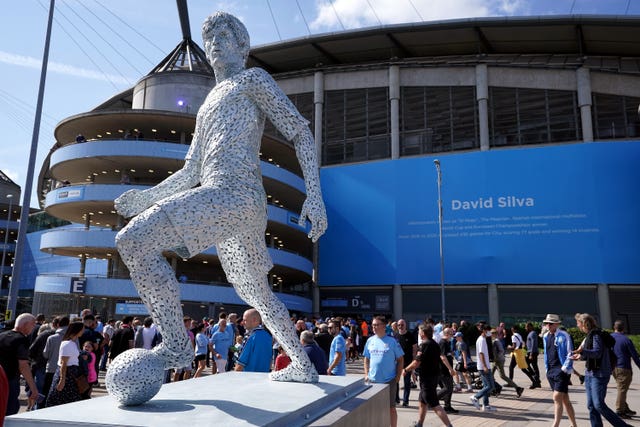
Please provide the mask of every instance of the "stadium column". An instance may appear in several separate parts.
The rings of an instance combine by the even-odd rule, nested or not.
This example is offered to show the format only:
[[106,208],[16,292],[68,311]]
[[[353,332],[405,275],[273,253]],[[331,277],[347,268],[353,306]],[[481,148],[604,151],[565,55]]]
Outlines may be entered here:
[[395,65],[389,66],[389,86],[391,133],[391,159],[399,159],[400,138],[399,131],[399,111],[400,89],[400,73],[399,66]]
[[393,318],[397,320],[403,317],[402,290],[400,283],[393,285]]
[[576,70],[576,76],[578,99],[578,104],[580,109],[582,130],[583,138],[583,142],[589,142],[593,141],[593,131],[591,107],[592,105],[592,99],[590,73],[589,69],[585,67],[581,67]]
[[599,309],[600,322],[600,326],[604,329],[611,329],[612,327],[611,304],[610,306],[609,291],[608,284],[604,283],[599,283],[597,286],[598,303]]
[[476,95],[478,106],[478,113],[480,145],[481,151],[489,150],[490,146],[489,141],[488,105],[488,70],[486,64],[479,64],[475,66],[476,80]]
[[492,284],[488,284],[487,293],[488,302],[489,320],[489,325],[498,325],[500,321],[499,318],[499,300],[497,284],[490,283]]

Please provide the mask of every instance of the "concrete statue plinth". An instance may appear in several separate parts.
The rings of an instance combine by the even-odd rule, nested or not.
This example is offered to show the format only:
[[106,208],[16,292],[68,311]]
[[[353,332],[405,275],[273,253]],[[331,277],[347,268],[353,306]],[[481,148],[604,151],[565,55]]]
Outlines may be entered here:
[[24,413],[5,418],[5,427],[79,426],[174,426],[179,425],[192,427],[209,425],[218,426],[367,426],[389,426],[388,386],[376,384],[368,387],[361,377],[348,377],[321,376],[318,383],[289,383],[269,381],[266,373],[231,372],[163,385],[157,396],[139,407],[119,405],[114,397],[107,396]]

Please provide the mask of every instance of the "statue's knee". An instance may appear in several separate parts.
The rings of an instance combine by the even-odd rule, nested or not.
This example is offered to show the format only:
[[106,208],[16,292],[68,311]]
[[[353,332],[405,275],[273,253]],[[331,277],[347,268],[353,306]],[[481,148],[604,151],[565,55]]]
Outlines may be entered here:
[[115,241],[116,247],[121,253],[131,247],[135,240],[132,236],[128,228],[125,227],[116,234]]

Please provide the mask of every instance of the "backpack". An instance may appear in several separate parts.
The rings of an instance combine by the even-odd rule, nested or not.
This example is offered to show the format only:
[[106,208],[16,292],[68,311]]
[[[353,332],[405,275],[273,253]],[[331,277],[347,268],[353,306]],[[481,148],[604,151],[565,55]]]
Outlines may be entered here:
[[602,341],[605,349],[609,351],[609,356],[611,367],[611,371],[613,371],[617,364],[617,356],[614,351],[614,347],[616,343],[615,339],[611,335],[610,333],[604,330],[600,331]]

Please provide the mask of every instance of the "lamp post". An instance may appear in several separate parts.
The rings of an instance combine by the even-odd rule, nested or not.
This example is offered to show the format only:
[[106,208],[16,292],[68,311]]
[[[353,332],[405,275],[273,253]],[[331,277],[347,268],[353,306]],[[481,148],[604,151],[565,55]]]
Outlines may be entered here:
[[439,234],[439,245],[440,267],[441,300],[442,310],[442,322],[444,323],[446,315],[445,304],[445,295],[444,272],[444,264],[443,241],[443,208],[441,194],[442,176],[440,164],[440,160],[436,159],[434,161],[437,173],[438,204],[438,212]]
[[8,240],[9,231],[9,227],[11,219],[12,200],[13,196],[12,194],[9,194],[5,197],[10,200],[9,201],[9,205],[7,218],[7,222],[5,231],[5,235],[3,251],[2,260],[0,266],[2,270],[2,278],[4,275],[4,267],[6,256]]

